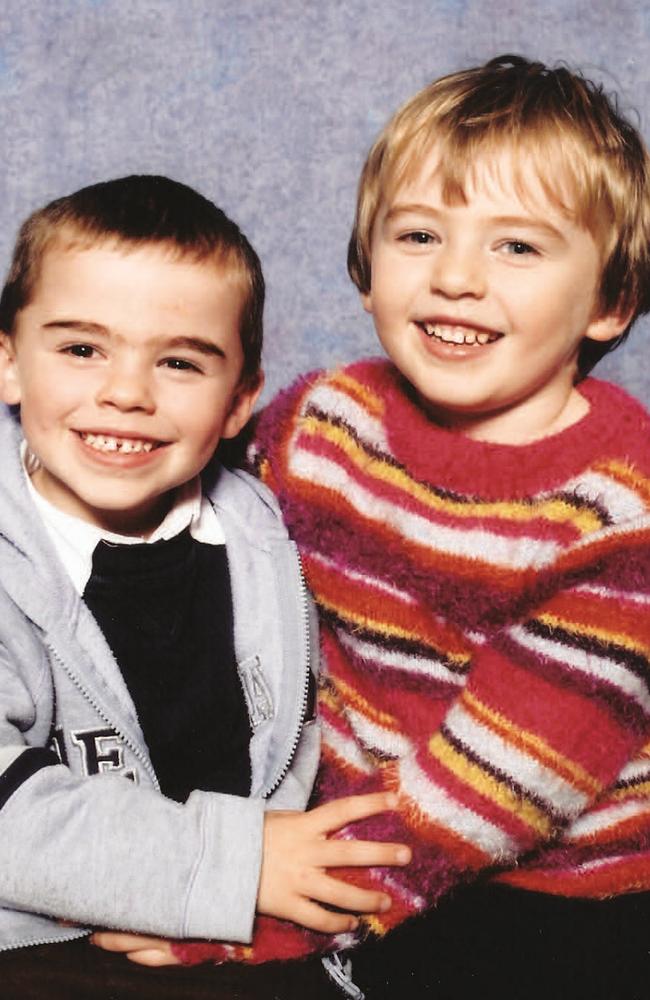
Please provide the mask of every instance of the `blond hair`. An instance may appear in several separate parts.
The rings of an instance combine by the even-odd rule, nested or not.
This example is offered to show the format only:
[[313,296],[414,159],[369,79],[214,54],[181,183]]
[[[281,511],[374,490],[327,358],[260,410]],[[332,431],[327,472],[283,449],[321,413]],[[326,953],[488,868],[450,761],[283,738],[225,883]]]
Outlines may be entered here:
[[[514,170],[525,161],[532,162],[545,194],[564,213],[593,234],[603,257],[598,306],[603,314],[616,311],[633,319],[650,309],[650,160],[641,136],[599,86],[562,66],[554,69],[518,56],[504,55],[491,60],[483,66],[445,76],[420,91],[396,112],[371,148],[360,177],[356,215],[348,251],[348,269],[353,282],[362,293],[370,292],[372,231],[381,203],[389,199],[400,185],[413,179],[434,145],[440,156],[439,174],[444,199],[451,203],[465,200],[465,183],[478,159],[508,148],[515,153]],[[602,344],[584,340],[579,367],[583,373],[628,334],[629,328],[616,341]]]

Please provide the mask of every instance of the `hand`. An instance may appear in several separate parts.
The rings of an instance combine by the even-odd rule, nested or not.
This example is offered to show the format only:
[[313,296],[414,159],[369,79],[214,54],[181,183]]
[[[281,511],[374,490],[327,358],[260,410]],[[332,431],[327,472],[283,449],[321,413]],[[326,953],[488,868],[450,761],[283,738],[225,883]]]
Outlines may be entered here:
[[128,958],[135,963],[150,966],[178,965],[180,961],[172,952],[170,942],[164,939],[135,934],[107,931],[101,931],[93,934],[90,938],[91,943],[99,947],[112,952],[125,953]]
[[351,823],[397,807],[397,798],[391,793],[375,793],[338,799],[305,813],[268,811],[265,816],[263,856],[257,904],[258,913],[290,920],[313,930],[331,934],[356,929],[359,917],[330,911],[319,904],[323,903],[358,915],[386,911],[391,905],[390,897],[383,892],[363,889],[332,877],[325,868],[401,865],[410,862],[411,852],[405,845],[379,842],[327,839],[327,835]]

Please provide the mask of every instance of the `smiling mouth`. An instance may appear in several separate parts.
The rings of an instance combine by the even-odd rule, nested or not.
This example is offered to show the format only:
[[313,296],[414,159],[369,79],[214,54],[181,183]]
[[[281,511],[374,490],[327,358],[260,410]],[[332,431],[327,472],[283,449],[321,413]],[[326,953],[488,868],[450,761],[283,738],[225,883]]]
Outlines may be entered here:
[[479,347],[493,342],[501,338],[503,334],[499,332],[475,329],[465,326],[442,323],[432,323],[424,321],[418,321],[416,325],[430,338],[446,344],[451,344],[461,346],[474,346]]
[[94,450],[104,453],[129,454],[147,453],[162,446],[162,442],[155,442],[151,440],[119,437],[110,435],[78,432],[82,441]]

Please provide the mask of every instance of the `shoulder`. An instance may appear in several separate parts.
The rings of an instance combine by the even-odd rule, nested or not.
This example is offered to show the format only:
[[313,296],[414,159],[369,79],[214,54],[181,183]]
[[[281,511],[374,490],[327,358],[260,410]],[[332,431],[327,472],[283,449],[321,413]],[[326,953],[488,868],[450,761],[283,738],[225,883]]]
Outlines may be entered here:
[[395,389],[395,368],[383,358],[371,358],[334,369],[313,371],[301,377],[275,397],[260,414],[256,434],[257,441],[268,435],[290,430],[297,424],[311,417],[319,418],[324,415],[345,415],[350,406],[360,407],[374,414],[383,413],[387,399]]
[[238,469],[232,469],[216,464],[207,469],[203,477],[203,491],[218,512],[245,534],[255,537],[262,535],[285,538],[287,534],[283,519],[275,496],[263,483],[245,471]]
[[650,413],[641,403],[618,385],[594,378],[588,378],[577,387],[588,400],[591,408],[591,419],[588,425],[590,435],[596,438],[601,444],[603,457],[614,459],[619,456],[630,464],[636,465],[650,475]]

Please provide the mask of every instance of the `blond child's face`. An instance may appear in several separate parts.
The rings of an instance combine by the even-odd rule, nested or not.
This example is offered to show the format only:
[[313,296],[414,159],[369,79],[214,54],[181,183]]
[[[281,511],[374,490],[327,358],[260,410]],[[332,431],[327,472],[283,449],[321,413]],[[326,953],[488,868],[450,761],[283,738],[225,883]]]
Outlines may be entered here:
[[3,335],[0,356],[0,390],[5,403],[20,404],[23,432],[40,465],[33,477],[34,487],[58,508],[108,530],[146,535],[158,524],[169,506],[170,492],[202,471],[221,438],[235,435],[249,415],[258,390],[239,386],[243,357],[239,333],[242,285],[213,261],[201,262],[174,258],[165,248],[151,244],[137,249],[102,242],[86,249],[54,246],[45,253],[32,301],[19,313],[13,337]]
[[448,204],[442,199],[441,185],[435,172],[438,161],[435,151],[415,179],[399,188],[390,200],[381,205],[371,238],[371,291],[362,297],[364,307],[372,314],[382,346],[437,419],[476,438],[507,443],[519,443],[545,436],[578,420],[587,411],[587,401],[573,388],[579,345],[585,336],[604,341],[615,337],[626,327],[627,316],[599,314],[597,305],[602,263],[599,248],[590,233],[570,220],[546,195],[532,167],[522,162],[519,175],[525,194],[517,193],[511,155],[506,150],[491,162],[479,163],[466,185],[466,204]]

